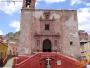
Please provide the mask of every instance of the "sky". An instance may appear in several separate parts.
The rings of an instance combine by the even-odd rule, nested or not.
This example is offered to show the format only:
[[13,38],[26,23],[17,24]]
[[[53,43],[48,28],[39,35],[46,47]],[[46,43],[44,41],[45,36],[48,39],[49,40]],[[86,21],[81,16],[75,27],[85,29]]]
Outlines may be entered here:
[[[58,9],[73,10],[77,10],[78,20],[78,29],[80,30],[84,30],[90,34],[90,0],[36,0],[36,9]],[[21,0],[0,0],[0,35],[4,35],[10,32],[16,32],[20,30],[20,20],[21,12],[22,2],[14,2],[16,3],[12,2],[9,2],[10,1],[23,1]],[[7,2],[4,1],[9,1]]]

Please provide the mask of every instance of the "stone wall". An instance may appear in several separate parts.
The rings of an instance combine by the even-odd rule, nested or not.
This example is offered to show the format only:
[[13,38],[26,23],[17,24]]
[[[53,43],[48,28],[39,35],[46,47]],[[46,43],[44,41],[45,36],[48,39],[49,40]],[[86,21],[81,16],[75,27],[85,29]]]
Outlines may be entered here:
[[[54,52],[58,52],[68,55],[75,57],[80,55],[79,50],[79,44],[78,29],[77,13],[75,10],[38,10],[26,9],[22,9],[21,18],[21,23],[20,38],[19,53],[20,54],[31,54],[35,52],[42,52],[43,50],[43,42],[45,39],[49,39],[51,41],[52,47],[52,51]],[[45,29],[45,24],[49,24],[50,28],[47,32]]]

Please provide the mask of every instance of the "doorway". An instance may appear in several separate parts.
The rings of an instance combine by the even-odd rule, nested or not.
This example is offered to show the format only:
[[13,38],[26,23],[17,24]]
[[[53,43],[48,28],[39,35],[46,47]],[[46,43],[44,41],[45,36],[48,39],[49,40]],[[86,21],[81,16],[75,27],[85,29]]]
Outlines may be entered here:
[[43,42],[43,52],[51,52],[52,48],[51,50],[51,41],[49,39],[45,39]]

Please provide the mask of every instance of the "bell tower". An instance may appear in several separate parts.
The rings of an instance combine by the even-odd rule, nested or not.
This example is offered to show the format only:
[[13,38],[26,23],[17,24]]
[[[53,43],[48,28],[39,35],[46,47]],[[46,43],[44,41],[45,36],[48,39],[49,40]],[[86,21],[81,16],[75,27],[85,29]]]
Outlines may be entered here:
[[26,8],[35,9],[35,4],[36,0],[23,0],[23,7],[21,8]]
[[18,53],[19,55],[26,54],[31,54],[31,53],[33,49],[34,48],[30,45],[33,45],[32,42],[29,41],[32,41],[32,35],[31,37],[33,30],[33,26],[32,25],[34,22],[34,15],[33,17],[35,9],[35,4],[36,0],[23,0],[23,3],[21,11],[21,17],[20,30],[20,40],[18,49]]

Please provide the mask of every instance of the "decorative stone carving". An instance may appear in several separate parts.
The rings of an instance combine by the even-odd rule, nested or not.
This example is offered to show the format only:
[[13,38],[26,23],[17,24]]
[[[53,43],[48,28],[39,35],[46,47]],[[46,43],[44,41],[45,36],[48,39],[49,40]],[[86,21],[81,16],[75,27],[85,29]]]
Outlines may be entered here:
[[46,19],[50,19],[50,11],[44,11],[44,14],[43,14],[45,18]]

